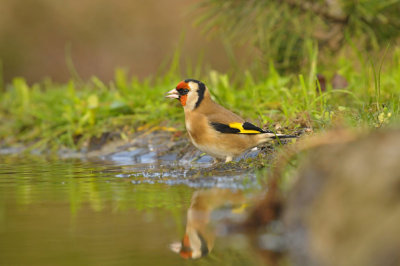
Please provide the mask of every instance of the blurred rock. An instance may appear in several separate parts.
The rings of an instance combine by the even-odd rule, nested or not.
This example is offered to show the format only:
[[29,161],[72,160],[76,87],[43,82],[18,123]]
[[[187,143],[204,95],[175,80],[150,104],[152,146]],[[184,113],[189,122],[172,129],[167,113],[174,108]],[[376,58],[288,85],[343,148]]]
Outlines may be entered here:
[[337,73],[335,73],[331,81],[333,90],[334,89],[344,89],[348,87],[348,82],[345,77]]
[[[348,82],[345,77],[337,73],[335,73],[330,82],[332,86],[332,89],[344,89],[348,87]],[[319,93],[319,90],[318,83],[322,92],[324,92],[328,89],[327,88],[328,83],[326,77],[322,74],[318,73],[320,74],[317,74],[317,78],[316,89],[317,93]]]
[[325,92],[326,90],[326,80],[325,76],[321,74],[317,74],[317,78],[316,91],[319,92],[318,82],[321,90],[321,92]]
[[294,265],[320,265],[324,266],[343,265],[361,265],[365,266],[374,265],[400,265],[400,134],[399,129],[385,132],[377,132],[365,137],[361,137],[357,140],[339,144],[324,145],[311,151],[307,160],[300,169],[296,183],[289,194],[284,213],[284,220],[287,232],[289,253]]

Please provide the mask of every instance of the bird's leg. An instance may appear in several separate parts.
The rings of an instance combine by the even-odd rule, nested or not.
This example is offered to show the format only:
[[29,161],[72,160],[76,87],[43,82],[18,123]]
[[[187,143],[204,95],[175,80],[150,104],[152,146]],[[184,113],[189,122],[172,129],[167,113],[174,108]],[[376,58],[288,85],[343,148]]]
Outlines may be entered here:
[[232,159],[232,156],[227,156],[225,160],[225,163],[227,163],[231,161],[232,161],[233,157]]

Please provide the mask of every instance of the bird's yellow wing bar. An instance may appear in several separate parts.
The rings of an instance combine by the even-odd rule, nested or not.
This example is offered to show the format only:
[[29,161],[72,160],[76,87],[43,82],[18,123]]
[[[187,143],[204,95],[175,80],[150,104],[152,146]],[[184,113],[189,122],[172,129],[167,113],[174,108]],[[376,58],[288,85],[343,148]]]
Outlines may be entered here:
[[228,123],[230,124],[225,124],[217,122],[210,122],[211,126],[217,131],[221,133],[238,134],[255,134],[266,133],[266,132],[252,124],[248,122],[242,123],[238,122]]
[[[230,123],[229,126],[230,128],[234,128],[239,130],[238,134],[239,133],[244,134],[257,134],[262,133],[262,130],[260,128],[259,130],[253,129],[245,129],[244,126],[245,123],[241,124],[243,123],[234,122],[236,123]],[[249,124],[251,123],[245,122]]]

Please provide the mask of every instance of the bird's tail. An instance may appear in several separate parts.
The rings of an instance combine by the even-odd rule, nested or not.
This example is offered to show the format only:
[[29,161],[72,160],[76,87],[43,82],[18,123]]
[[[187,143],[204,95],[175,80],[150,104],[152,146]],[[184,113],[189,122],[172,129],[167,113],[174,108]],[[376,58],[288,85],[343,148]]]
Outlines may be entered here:
[[[294,138],[298,138],[298,136],[294,135],[277,134],[276,134],[272,136],[269,137],[272,139],[279,139]],[[267,133],[270,134],[272,133]]]
[[277,134],[270,132],[264,132],[266,133],[259,134],[259,139],[258,143],[260,144],[263,143],[276,139],[285,139],[294,138],[298,138],[298,136],[294,135]]

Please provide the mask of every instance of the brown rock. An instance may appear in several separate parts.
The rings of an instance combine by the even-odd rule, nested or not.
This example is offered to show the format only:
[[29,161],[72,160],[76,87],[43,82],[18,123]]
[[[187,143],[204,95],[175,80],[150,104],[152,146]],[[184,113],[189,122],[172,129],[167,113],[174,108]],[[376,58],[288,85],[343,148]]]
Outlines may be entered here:
[[400,265],[400,130],[395,130],[386,132],[377,132],[349,143],[325,145],[314,149],[300,169],[297,181],[289,195],[284,213],[284,220],[286,224],[290,255],[294,265],[361,265],[365,266],[374,265]]

